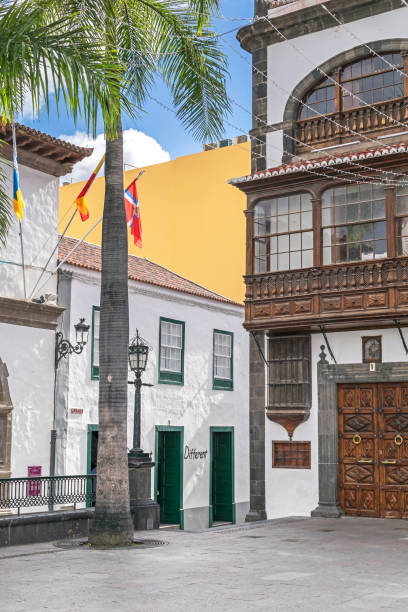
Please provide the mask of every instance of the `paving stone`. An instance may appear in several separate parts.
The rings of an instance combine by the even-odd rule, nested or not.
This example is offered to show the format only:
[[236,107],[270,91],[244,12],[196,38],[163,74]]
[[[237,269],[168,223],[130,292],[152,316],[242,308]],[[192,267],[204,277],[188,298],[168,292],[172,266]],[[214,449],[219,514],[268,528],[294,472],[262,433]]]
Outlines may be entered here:
[[356,518],[334,519],[293,518],[206,530],[196,533],[162,529],[158,531],[138,532],[137,538],[165,540],[169,545],[148,549],[114,550],[90,550],[86,548],[59,548],[51,543],[0,549],[1,612],[35,612],[44,610],[101,612],[107,610],[156,612],[235,611],[261,610],[270,612],[291,611],[310,612],[400,610],[408,610],[408,583],[406,579],[408,560],[407,521]]

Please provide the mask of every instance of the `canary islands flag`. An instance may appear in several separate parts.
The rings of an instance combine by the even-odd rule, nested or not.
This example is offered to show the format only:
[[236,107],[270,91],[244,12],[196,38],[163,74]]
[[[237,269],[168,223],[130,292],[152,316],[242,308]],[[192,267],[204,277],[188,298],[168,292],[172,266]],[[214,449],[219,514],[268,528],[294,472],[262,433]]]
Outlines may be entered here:
[[15,132],[15,126],[13,122],[12,129],[13,158],[13,197],[14,211],[20,222],[22,221],[24,204],[23,197],[20,189],[19,182],[19,177],[17,155],[16,137]]

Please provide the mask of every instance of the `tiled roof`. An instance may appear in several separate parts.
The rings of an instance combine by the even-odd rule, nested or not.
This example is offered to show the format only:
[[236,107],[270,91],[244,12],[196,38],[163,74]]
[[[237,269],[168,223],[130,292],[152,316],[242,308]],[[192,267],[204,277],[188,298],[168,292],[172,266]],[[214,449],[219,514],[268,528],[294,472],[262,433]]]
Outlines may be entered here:
[[[202,298],[214,300],[219,302],[241,306],[242,305],[207,289],[145,258],[129,255],[128,258],[128,275],[129,279],[196,296]],[[102,268],[101,255],[101,247],[83,241],[72,254],[68,258],[65,263],[67,264],[100,272]],[[79,241],[72,238],[64,237],[59,246],[58,255],[60,262],[66,257]]]
[[279,166],[237,178],[233,178],[228,182],[234,185],[241,183],[299,172],[310,171],[314,171],[352,162],[353,166],[357,162],[402,153],[408,152],[408,145],[404,144],[396,144],[398,145],[380,147],[361,152],[357,152],[310,160],[302,160]]
[[[93,149],[86,147],[80,147],[71,143],[61,140],[50,135],[19,123],[16,123],[16,139],[18,149],[30,151],[33,149],[40,155],[54,159],[56,158],[60,162],[76,162],[91,155]],[[0,137],[10,145],[12,141],[12,131],[10,123],[4,124],[0,124]]]

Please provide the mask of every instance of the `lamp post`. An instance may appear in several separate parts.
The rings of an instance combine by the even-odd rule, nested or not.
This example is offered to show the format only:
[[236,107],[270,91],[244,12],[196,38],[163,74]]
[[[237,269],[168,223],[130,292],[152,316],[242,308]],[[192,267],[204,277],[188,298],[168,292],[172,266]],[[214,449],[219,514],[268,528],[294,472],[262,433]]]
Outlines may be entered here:
[[[55,476],[56,445],[57,434],[56,427],[56,407],[57,373],[59,364],[62,358],[65,358],[73,353],[77,354],[81,354],[88,340],[89,328],[91,327],[85,323],[85,318],[80,318],[79,322],[74,326],[76,334],[76,341],[74,345],[67,339],[63,337],[63,332],[56,332],[55,354],[54,396],[53,427],[51,431],[50,448],[50,476]],[[53,500],[49,505],[49,510],[53,511]],[[51,487],[51,498],[53,495],[54,485],[52,482]]]
[[136,330],[136,336],[130,342],[128,351],[129,365],[135,377],[134,381],[128,381],[128,384],[133,384],[135,388],[134,413],[133,447],[129,453],[129,457],[133,459],[145,459],[149,456],[141,448],[141,386],[153,386],[152,384],[142,383],[141,377],[146,368],[148,359],[149,347],[140,335],[138,330]]

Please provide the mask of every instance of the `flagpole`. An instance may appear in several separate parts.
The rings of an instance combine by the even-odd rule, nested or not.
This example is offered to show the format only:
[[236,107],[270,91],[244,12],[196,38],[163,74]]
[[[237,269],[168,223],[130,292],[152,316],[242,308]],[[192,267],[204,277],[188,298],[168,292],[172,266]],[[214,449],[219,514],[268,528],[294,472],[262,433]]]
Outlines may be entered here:
[[22,267],[23,279],[24,297],[25,301],[27,298],[26,283],[25,266],[24,253],[23,240],[22,225],[20,220],[19,223],[19,233],[20,237],[21,253]]
[[136,181],[144,174],[145,170],[141,170],[135,179],[133,179],[131,183],[129,185],[125,190],[129,188],[133,183],[135,181]]
[[49,272],[50,276],[51,277],[47,278],[45,282],[41,285],[40,290],[44,287],[51,278],[61,267],[70,256],[80,245],[102,220],[103,218],[103,214],[94,224],[88,231],[77,243],[74,247],[63,260],[59,263],[54,272]]
[[60,237],[47,262],[43,268],[39,277],[30,295],[30,299],[32,298],[34,293],[44,274],[54,254],[57,250],[59,246],[60,243],[65,235],[65,234],[73,220],[78,210],[77,208],[76,208],[64,230]]

